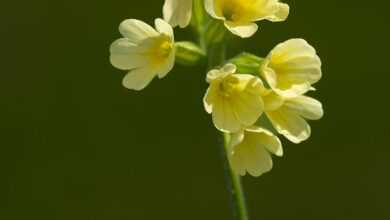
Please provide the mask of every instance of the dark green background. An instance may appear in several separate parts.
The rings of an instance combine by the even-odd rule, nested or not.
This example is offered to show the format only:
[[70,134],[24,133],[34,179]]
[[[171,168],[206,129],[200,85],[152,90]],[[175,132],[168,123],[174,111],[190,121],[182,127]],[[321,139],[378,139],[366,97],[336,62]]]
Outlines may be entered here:
[[[1,131],[0,144],[0,219],[8,220],[27,219],[53,220],[57,219],[72,220],[229,219],[230,214],[217,135],[210,118],[203,109],[201,100],[206,88],[204,67],[187,68],[178,66],[163,80],[156,80],[142,92],[128,91],[120,85],[124,73],[113,68],[108,61],[110,43],[120,36],[117,30],[119,23],[126,18],[137,18],[151,23],[155,17],[161,16],[162,1],[142,0],[82,1],[71,0],[57,1],[32,0],[2,2],[1,19],[0,127]],[[389,28],[388,5],[383,1],[289,1],[291,13],[287,23],[260,22],[261,29],[254,38],[233,42],[230,50],[232,54],[245,50],[264,56],[275,44],[294,37],[304,37],[316,48],[323,61],[323,77],[314,96],[323,102],[326,114],[323,119],[312,123],[313,134],[310,140],[300,145],[294,145],[284,141],[285,157],[275,159],[274,170],[260,178],[244,177],[250,214],[253,220],[290,219],[390,219],[390,184],[389,167],[390,145],[388,140],[389,122],[388,114],[389,90]],[[177,39],[191,39],[190,31],[177,31]]]

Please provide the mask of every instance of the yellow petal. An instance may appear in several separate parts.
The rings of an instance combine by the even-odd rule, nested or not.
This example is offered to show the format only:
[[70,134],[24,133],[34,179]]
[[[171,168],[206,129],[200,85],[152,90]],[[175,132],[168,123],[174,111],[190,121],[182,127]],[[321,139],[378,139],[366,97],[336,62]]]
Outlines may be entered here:
[[170,37],[172,42],[173,40],[174,42],[174,34],[172,26],[167,23],[163,20],[159,18],[157,19],[155,19],[155,27],[158,32],[162,34],[164,34]]
[[216,80],[221,80],[229,75],[230,75],[236,72],[237,67],[233,64],[227,63],[229,64],[224,65],[221,69],[214,69],[209,71],[207,75],[206,81],[209,83]]
[[234,34],[244,38],[251,37],[257,30],[258,28],[254,21],[267,20],[275,22],[285,20],[287,17],[289,12],[289,8],[287,4],[280,3],[278,0],[206,0],[205,3],[206,10],[210,15],[212,17],[216,19],[225,21],[225,25],[229,31],[230,31]]
[[171,51],[169,56],[166,58],[165,63],[164,61],[161,65],[160,64],[156,70],[157,73],[159,78],[162,78],[166,76],[173,68],[175,64],[175,48],[172,48],[172,51]]
[[165,0],[164,7],[163,5],[163,10],[164,20],[165,20],[174,27],[179,26],[182,28],[186,27],[190,22],[192,13],[192,0]]
[[126,38],[122,38],[115,41],[111,44],[110,51],[110,61],[113,66],[119,69],[124,70],[128,70],[136,68],[141,67],[147,64],[147,60],[143,54],[139,51],[139,47],[136,45],[132,43],[127,39]]
[[247,128],[246,129],[247,132],[258,133],[258,144],[263,146],[270,152],[280,157],[283,156],[283,150],[281,142],[278,137],[268,130],[264,128],[255,126],[252,126]]
[[157,74],[151,70],[147,68],[139,68],[129,72],[124,78],[122,84],[123,82],[123,86],[129,89],[136,90],[138,91],[144,89],[152,80],[155,76]]
[[243,74],[238,74],[234,76],[237,77],[244,88],[244,89],[233,96],[229,100],[231,105],[238,120],[245,126],[251,126],[256,122],[263,112],[264,106],[263,101],[261,97],[261,93],[263,85],[259,79],[251,75]]
[[283,152],[280,140],[277,137],[267,130],[259,127],[250,127],[245,130],[242,136],[242,132],[235,134],[231,134],[231,141],[236,140],[235,142],[231,142],[228,153],[231,166],[234,171],[238,174],[244,176],[247,172],[251,175],[256,177],[262,175],[262,174],[271,170],[273,165],[271,156],[270,152],[282,157]]
[[258,28],[257,24],[253,23],[250,23],[237,25],[231,22],[227,21],[226,23],[225,21],[225,26],[229,31],[238,36],[242,38],[248,38],[252,36],[257,32]]
[[213,105],[214,102],[218,100],[216,100],[218,97],[217,90],[217,86],[213,85],[210,85],[210,86],[207,90],[205,95],[203,99],[204,106],[207,113],[211,114],[212,113]]
[[289,14],[289,9],[290,11],[289,5],[288,5],[284,3],[277,3],[277,8],[278,8],[275,12],[275,13],[267,17],[267,20],[269,20],[273,22],[277,22],[284,21],[286,20]]
[[216,19],[222,20],[226,20],[223,17],[221,12],[216,12],[215,4],[215,0],[205,0],[205,8],[208,14],[212,17]]
[[283,97],[275,93],[275,92],[271,90],[270,89],[268,93],[262,93],[262,97],[264,104],[264,111],[274,111],[278,109],[284,104],[284,100]]
[[309,125],[301,116],[285,107],[281,107],[277,111],[267,112],[267,115],[274,127],[278,132],[286,137],[286,138],[294,143],[299,143],[309,138],[311,134],[311,129]]
[[313,84],[319,81],[322,75],[320,58],[316,54],[315,49],[302,39],[292,39],[276,46],[270,53],[264,61],[261,70],[262,75],[267,81],[271,88],[280,95],[287,97],[293,97],[301,95],[305,93],[311,89]]
[[134,19],[129,19],[125,20],[120,24],[119,29],[120,33],[125,37],[131,42],[135,44],[139,43],[146,38],[158,36],[158,33],[151,26],[147,24],[142,21]]
[[323,117],[323,111],[322,104],[318,101],[312,98],[305,96],[300,96],[298,97],[286,100],[285,105],[288,108],[292,111],[293,111],[305,118],[309,119],[310,120],[317,120]]
[[232,132],[230,133],[238,132],[241,128],[241,124],[239,120],[236,117],[233,111],[233,109],[229,102],[223,98],[222,99],[221,97],[214,101],[213,106],[213,110],[212,115],[213,121],[217,129],[224,132]]

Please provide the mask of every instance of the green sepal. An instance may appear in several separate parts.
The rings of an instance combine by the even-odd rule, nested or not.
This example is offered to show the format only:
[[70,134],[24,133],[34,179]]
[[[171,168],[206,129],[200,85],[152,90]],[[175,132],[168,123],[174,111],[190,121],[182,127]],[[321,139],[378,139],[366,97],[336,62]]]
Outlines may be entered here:
[[195,44],[195,43],[187,41],[183,41],[181,42],[176,42],[175,45],[176,50],[175,61],[180,64],[182,65],[191,66],[198,64],[205,56],[205,54],[200,47]]
[[248,52],[244,52],[227,61],[229,62],[236,65],[237,67],[237,71],[238,73],[249,74],[258,74],[260,70],[260,68],[263,62],[264,58],[259,57],[253,54],[247,53]]

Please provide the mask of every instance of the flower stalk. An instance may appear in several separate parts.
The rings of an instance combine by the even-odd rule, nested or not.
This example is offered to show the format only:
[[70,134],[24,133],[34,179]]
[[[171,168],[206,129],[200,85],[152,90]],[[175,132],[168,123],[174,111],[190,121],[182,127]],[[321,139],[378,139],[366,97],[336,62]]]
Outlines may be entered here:
[[223,133],[224,143],[224,148],[222,148],[225,167],[226,177],[229,189],[233,211],[234,220],[247,220],[249,219],[245,200],[245,195],[242,184],[241,179],[241,177],[236,173],[232,169],[228,160],[228,156],[227,154],[229,151],[228,147],[229,143],[229,138],[230,140],[229,134]]
[[[230,134],[222,132],[223,140],[223,146],[221,147],[222,159],[224,164],[226,183],[229,193],[234,220],[249,220],[248,215],[243,187],[241,181],[241,177],[235,172],[233,170],[230,164],[229,159],[228,153],[230,152],[228,148],[230,139]],[[210,45],[207,45],[208,51],[207,50],[208,61],[208,65],[209,69],[214,68],[218,66],[222,66],[226,61],[226,41],[225,32],[223,32],[219,42],[210,42]],[[220,31],[217,35],[221,35]]]

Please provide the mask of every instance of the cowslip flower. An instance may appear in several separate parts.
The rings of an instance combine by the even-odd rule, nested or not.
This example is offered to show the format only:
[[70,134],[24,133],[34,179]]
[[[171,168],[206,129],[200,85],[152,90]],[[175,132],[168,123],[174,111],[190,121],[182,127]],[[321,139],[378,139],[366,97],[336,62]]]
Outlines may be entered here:
[[187,27],[190,22],[192,14],[192,9],[193,1],[191,0],[165,0],[165,2],[163,8],[163,16],[166,21],[174,27],[179,26],[182,28]]
[[277,93],[282,96],[288,97],[292,97],[304,94],[312,88],[312,85],[320,80],[322,75],[321,68],[321,61],[316,53],[315,49],[304,40],[302,39],[292,39],[277,45],[264,60],[260,70],[261,74],[271,88]]
[[144,22],[134,19],[129,19],[122,22],[119,27],[119,30],[123,37],[113,42],[110,48],[110,60],[113,66],[122,70],[130,70],[123,80],[123,84],[126,88],[136,90],[141,90],[149,84],[155,76],[162,78],[170,72],[174,65],[175,59],[174,36],[172,27],[162,19],[155,19],[155,29]]
[[252,126],[230,136],[230,141],[228,147],[228,157],[233,171],[239,175],[243,176],[247,173],[253,176],[257,177],[271,170],[273,165],[271,154],[281,157],[283,153],[282,145],[278,137],[273,134],[269,131],[263,128],[259,127]]
[[205,4],[206,10],[211,16],[217,19],[224,21],[224,25],[234,34],[239,36],[245,38],[252,36],[258,29],[258,25],[254,21],[267,20],[274,22],[277,22],[286,20],[288,16],[289,12],[289,7],[287,4],[279,2],[279,0],[205,0]]
[[254,124],[263,112],[263,102],[260,94],[264,88],[261,80],[254,76],[246,74],[235,74],[236,70],[236,66],[232,64],[228,64],[220,69],[211,70],[207,75],[207,81],[210,85],[204,97],[204,105],[207,112],[212,115],[213,122],[217,129],[224,132],[237,132],[244,127],[250,126]]
[[269,119],[275,129],[289,140],[294,143],[299,143],[306,140],[310,137],[311,133],[311,128],[305,119],[312,120],[319,120],[323,115],[322,103],[313,98],[303,95],[295,97],[289,98],[283,97],[277,94],[273,91],[269,90],[269,91],[261,93],[264,101],[264,110],[266,115]]

